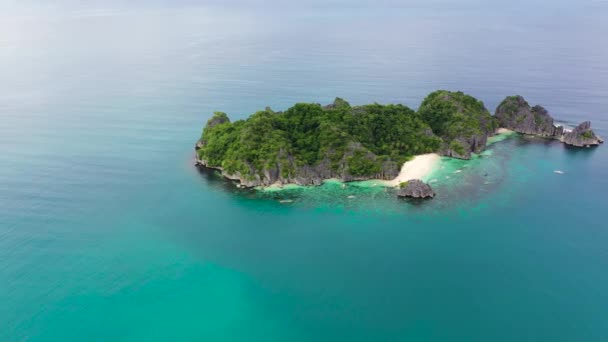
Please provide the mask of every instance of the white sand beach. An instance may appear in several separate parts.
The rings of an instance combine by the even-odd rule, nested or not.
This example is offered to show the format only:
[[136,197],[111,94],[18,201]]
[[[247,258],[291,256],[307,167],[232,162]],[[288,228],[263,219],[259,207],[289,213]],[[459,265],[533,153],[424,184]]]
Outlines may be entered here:
[[403,165],[399,174],[396,178],[390,181],[383,181],[388,186],[397,186],[401,183],[414,179],[419,179],[423,178],[431,173],[439,163],[440,159],[439,155],[435,153],[429,153],[431,154],[418,155]]
[[498,134],[507,134],[515,132],[506,128],[500,128],[495,132]]

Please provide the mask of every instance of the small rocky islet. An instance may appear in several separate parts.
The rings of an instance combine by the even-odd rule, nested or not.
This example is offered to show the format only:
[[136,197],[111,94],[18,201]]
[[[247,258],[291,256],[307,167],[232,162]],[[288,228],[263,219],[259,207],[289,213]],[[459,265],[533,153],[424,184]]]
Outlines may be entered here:
[[[320,185],[326,179],[336,179],[344,182],[374,179],[391,180],[398,176],[402,164],[417,155],[429,153],[460,159],[470,159],[472,153],[480,153],[485,149],[489,138],[502,128],[523,134],[558,140],[575,147],[588,147],[600,145],[604,141],[593,132],[590,122],[585,121],[570,131],[556,124],[549,112],[540,105],[532,106],[521,96],[509,96],[500,103],[492,116],[482,102],[462,92],[440,90],[427,95],[417,112],[402,104],[352,106],[339,97],[332,104],[324,106],[312,103],[299,103],[283,112],[275,112],[269,108],[252,114],[249,118],[232,122],[224,112],[215,112],[204,128],[202,135],[195,145],[197,166],[219,170],[224,177],[238,182],[241,187],[251,187],[292,184],[303,185]],[[397,197],[432,198],[435,194],[429,185],[419,180],[411,180],[401,185],[396,191]]]
[[433,198],[435,195],[435,193],[429,184],[427,184],[420,180],[414,179],[400,184],[398,189],[396,193],[398,197],[405,198],[421,198],[419,199]]
[[577,147],[586,147],[595,146],[603,143],[603,140],[595,134],[591,128],[591,123],[587,121],[581,123],[571,131],[567,131],[563,126],[555,124],[554,120],[545,108],[539,105],[531,107],[522,96],[511,96],[503,100],[496,110],[495,116],[500,126],[514,131],[519,133],[560,140],[566,144]]

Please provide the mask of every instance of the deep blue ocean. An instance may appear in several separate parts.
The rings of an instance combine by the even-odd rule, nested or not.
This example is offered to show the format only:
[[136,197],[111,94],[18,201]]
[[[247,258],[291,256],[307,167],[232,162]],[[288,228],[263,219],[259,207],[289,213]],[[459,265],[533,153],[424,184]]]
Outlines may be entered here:
[[546,140],[516,136],[497,142],[471,162],[444,160],[434,188],[439,197],[423,203],[400,201],[379,187],[329,183],[320,187],[268,192],[237,190],[233,184],[193,166],[193,147],[212,111],[223,110],[236,120],[268,106],[280,111],[297,102],[330,103],[337,95],[353,103],[404,103],[416,109],[426,94],[437,89],[461,90],[483,100],[491,112],[505,96],[520,94],[532,104],[542,104],[559,120],[572,125],[588,119],[599,136],[608,137],[608,3],[604,1],[395,1],[349,3],[337,1],[308,4],[208,3],[189,1],[149,4],[8,2],[0,6],[0,341],[608,341],[608,146],[577,150]]

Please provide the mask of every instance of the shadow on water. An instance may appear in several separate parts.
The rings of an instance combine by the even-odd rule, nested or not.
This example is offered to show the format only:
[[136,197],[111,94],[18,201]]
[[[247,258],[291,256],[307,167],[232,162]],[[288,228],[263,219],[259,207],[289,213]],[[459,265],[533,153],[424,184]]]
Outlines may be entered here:
[[427,199],[417,198],[405,198],[397,197],[397,200],[400,202],[406,203],[414,207],[418,207],[427,206],[432,199],[426,198]]
[[[229,194],[233,196],[238,205],[251,208],[251,201],[257,201],[256,208],[269,206],[275,208],[294,208],[342,212],[346,211],[389,214],[419,213],[424,214],[442,211],[463,205],[470,206],[499,187],[505,175],[500,171],[506,161],[502,158],[491,158],[492,162],[486,162],[487,157],[480,157],[476,162],[468,164],[463,161],[456,161],[464,172],[449,176],[451,179],[432,185],[436,191],[437,195],[433,200],[415,199],[399,199],[394,190],[378,185],[372,186],[357,182],[347,183],[327,182],[320,186],[297,186],[274,190],[268,190],[264,191],[246,188],[237,188],[237,182],[224,178],[217,170],[201,167],[196,167],[205,184],[210,190]],[[496,165],[492,161],[499,162],[498,171]],[[486,181],[492,178],[492,182]]]
[[237,205],[249,210],[269,210],[274,212],[278,210],[282,212],[287,209],[296,210],[312,210],[316,211],[340,213],[348,212],[361,214],[400,215],[407,214],[428,215],[446,210],[462,204],[462,201],[456,201],[452,191],[439,187],[440,191],[446,193],[438,195],[435,199],[399,199],[394,190],[386,187],[364,185],[357,182],[349,183],[327,182],[320,186],[298,186],[266,191],[236,187],[236,182],[226,179],[216,170],[198,167],[199,173],[202,177],[206,187],[213,191],[229,194]]
[[297,186],[280,189],[263,191],[249,188],[237,188],[238,182],[226,179],[216,170],[198,166],[197,169],[206,186],[210,190],[229,194],[233,196],[237,203],[251,209],[250,201],[257,201],[257,207],[270,205],[275,208],[292,208],[337,211],[351,211],[384,212],[391,211],[402,212],[405,207],[424,207],[424,201],[419,203],[415,202],[398,201],[394,192],[381,186],[366,186],[355,183],[349,183],[327,182],[320,186]]
[[195,166],[207,186],[212,190],[232,193],[240,195],[247,197],[256,191],[254,189],[244,188],[238,188],[237,186],[238,182],[231,180],[226,178],[221,175],[220,171],[202,166]]
[[564,144],[557,140],[548,138],[540,137],[529,135],[518,135],[515,140],[517,147],[534,145],[554,148],[558,146],[563,146]]
[[599,146],[594,146],[586,148],[582,148],[563,144],[563,148],[564,148],[566,154],[570,157],[578,159],[590,159],[593,155],[597,153],[598,149]]

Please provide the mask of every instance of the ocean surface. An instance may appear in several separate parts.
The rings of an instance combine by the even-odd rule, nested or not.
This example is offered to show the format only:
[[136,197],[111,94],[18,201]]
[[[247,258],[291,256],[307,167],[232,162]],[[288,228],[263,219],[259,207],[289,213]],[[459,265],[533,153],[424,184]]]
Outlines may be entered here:
[[193,1],[148,5],[12,2],[0,6],[0,341],[608,341],[608,146],[577,150],[549,140],[509,136],[469,162],[444,159],[430,179],[439,197],[427,202],[404,202],[369,182],[260,192],[241,190],[211,172],[198,171],[193,165],[193,147],[207,119],[217,110],[226,111],[234,120],[269,106],[278,111],[296,102],[330,103],[337,95],[353,103],[404,103],[416,109],[426,94],[437,89],[462,90],[483,100],[491,112],[506,95],[522,94],[532,104],[543,104],[556,118],[572,126],[589,118],[597,134],[608,138],[608,4],[604,1],[463,1],[458,3],[443,1],[327,3],[264,6],[237,1],[207,5]]

